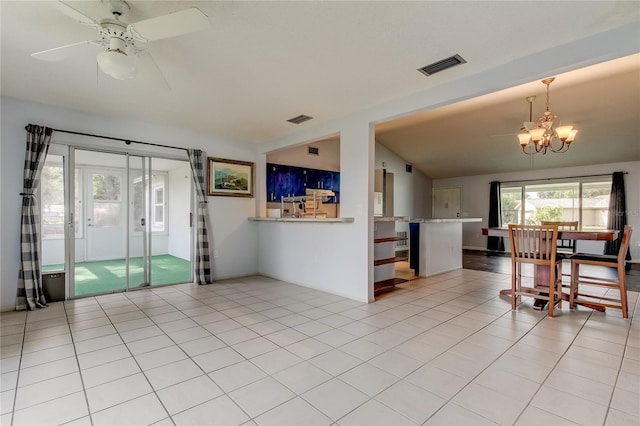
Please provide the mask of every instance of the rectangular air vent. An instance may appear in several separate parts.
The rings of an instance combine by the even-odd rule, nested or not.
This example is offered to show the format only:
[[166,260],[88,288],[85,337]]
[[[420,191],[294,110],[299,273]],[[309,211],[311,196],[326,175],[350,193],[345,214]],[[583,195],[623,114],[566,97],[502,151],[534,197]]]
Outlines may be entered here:
[[439,61],[418,69],[418,71],[428,76],[452,67],[457,65],[467,63],[460,55],[456,54],[456,55],[450,57]]
[[408,164],[406,164],[406,172],[408,173],[412,173],[412,165]]
[[293,123],[295,124],[299,124],[312,119],[313,117],[308,116],[304,115],[300,115],[287,120],[285,121]]
[[308,154],[317,155],[319,155],[319,148],[315,147],[308,146]]

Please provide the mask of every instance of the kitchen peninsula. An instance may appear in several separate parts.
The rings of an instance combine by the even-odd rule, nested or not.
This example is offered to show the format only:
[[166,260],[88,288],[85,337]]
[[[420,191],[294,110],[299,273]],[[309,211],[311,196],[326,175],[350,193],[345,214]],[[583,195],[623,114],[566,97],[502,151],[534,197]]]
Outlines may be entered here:
[[450,219],[416,219],[410,220],[410,268],[414,270],[416,275],[424,277],[435,275],[449,271],[462,268],[462,224],[473,222],[481,222],[483,218],[454,218]]

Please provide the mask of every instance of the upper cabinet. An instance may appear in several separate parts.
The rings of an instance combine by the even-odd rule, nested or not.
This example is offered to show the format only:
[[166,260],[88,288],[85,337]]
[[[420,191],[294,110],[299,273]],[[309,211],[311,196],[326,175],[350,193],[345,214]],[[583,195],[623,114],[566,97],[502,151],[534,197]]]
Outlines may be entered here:
[[339,203],[340,179],[340,173],[338,172],[267,163],[267,202],[279,202],[282,196],[301,196],[306,195],[306,188],[315,189],[326,189],[335,192],[336,196],[331,198],[327,203]]

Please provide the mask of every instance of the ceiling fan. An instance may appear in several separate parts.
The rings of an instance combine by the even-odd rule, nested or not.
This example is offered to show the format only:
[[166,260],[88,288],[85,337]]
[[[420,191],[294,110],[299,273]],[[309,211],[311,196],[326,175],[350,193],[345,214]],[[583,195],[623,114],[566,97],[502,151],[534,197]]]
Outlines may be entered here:
[[57,2],[58,9],[63,13],[85,25],[98,29],[100,38],[96,40],[89,40],[34,53],[30,56],[38,59],[52,61],[63,59],[68,53],[77,51],[73,48],[89,45],[107,48],[97,55],[97,62],[100,70],[114,79],[122,80],[133,79],[136,74],[136,66],[137,58],[146,48],[138,44],[182,35],[202,30],[209,26],[208,17],[196,7],[187,8],[176,12],[132,23],[128,23],[120,19],[130,10],[129,4],[121,0],[100,0],[103,4],[107,5],[111,16],[97,21],[61,1]]

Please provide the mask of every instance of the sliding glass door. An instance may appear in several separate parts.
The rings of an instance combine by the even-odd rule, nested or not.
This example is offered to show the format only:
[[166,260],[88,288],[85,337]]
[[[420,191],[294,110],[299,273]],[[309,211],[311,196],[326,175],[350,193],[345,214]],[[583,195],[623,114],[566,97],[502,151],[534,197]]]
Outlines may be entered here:
[[50,156],[43,172],[43,188],[47,193],[47,203],[42,203],[44,231],[43,244],[43,270],[66,271],[69,297],[126,291],[143,287],[192,281],[191,254],[192,233],[189,221],[191,206],[191,173],[188,161],[74,148],[68,148],[66,154]]

